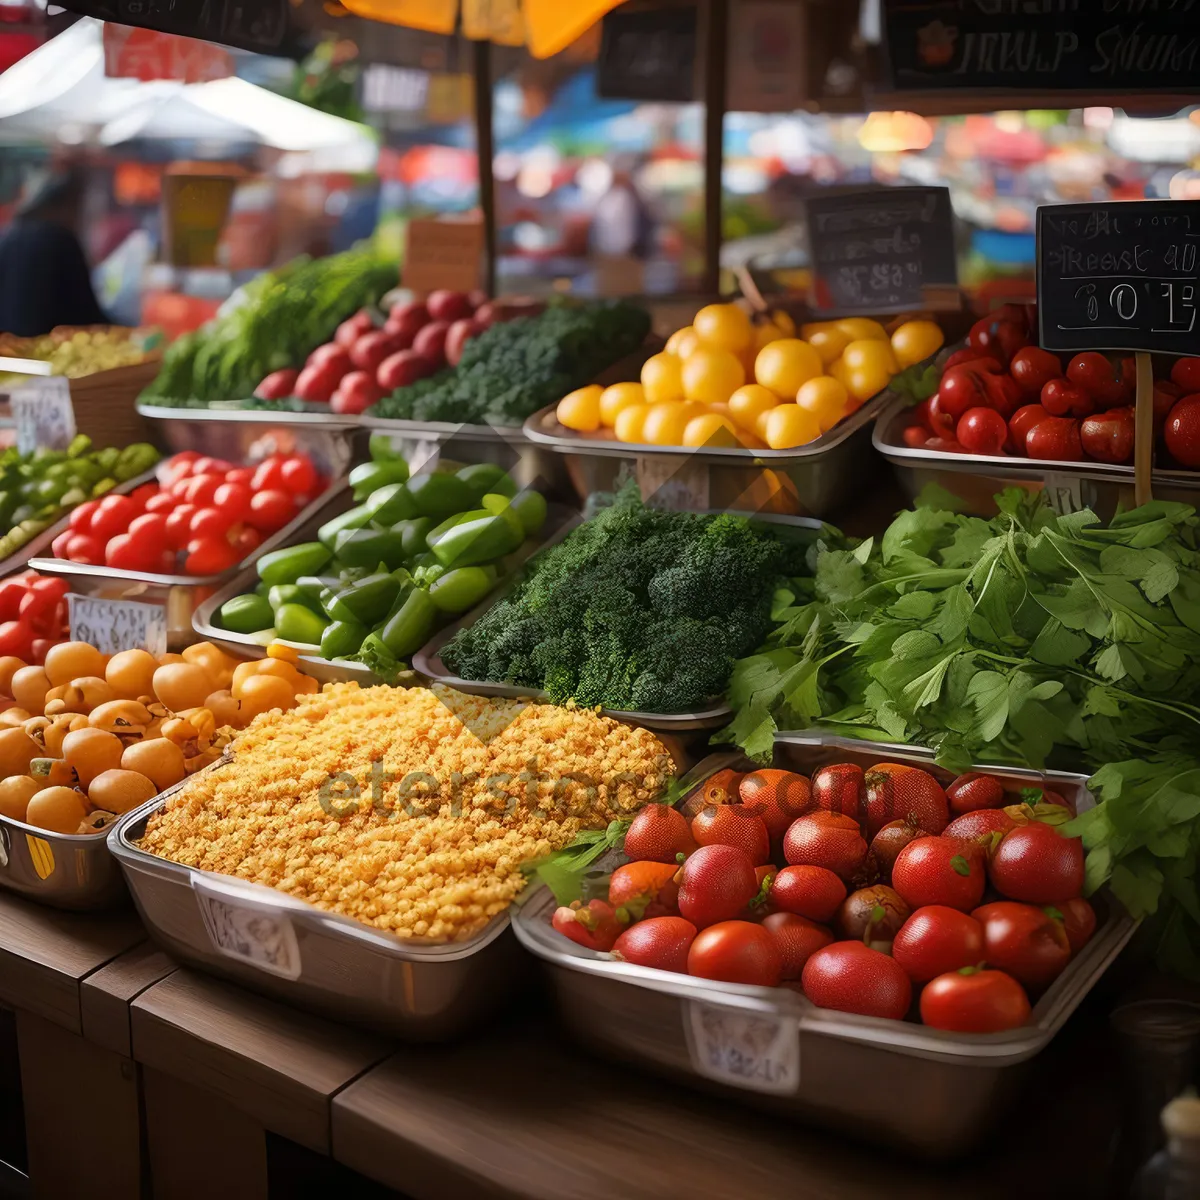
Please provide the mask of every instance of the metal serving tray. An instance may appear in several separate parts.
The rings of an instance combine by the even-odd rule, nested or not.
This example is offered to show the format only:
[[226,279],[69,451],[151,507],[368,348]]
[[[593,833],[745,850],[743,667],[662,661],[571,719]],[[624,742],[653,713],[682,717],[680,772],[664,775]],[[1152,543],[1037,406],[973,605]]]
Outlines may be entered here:
[[108,850],[105,834],[67,835],[52,832],[0,815],[0,886],[51,907],[76,911],[104,910],[128,902],[128,894],[119,869]]
[[[489,596],[476,607],[439,631],[413,657],[412,663],[414,670],[434,683],[442,684],[468,694],[548,702],[547,693],[541,689],[488,681],[467,680],[455,675],[442,659],[441,651],[459,630],[475,623],[519,581],[519,574],[515,574],[502,590]],[[663,733],[684,733],[718,728],[727,723],[733,709],[723,701],[705,710],[693,713],[662,713],[601,709],[605,715],[621,721]],[[741,512],[736,514],[770,523],[819,530],[823,523],[810,518],[786,516],[779,514]],[[580,516],[564,524],[539,550],[547,549],[560,542],[584,519]]]
[[[510,931],[510,912],[498,913],[481,932],[463,942],[439,943],[400,940],[351,918],[327,912],[272,888],[213,872],[197,871],[144,851],[138,845],[150,818],[187,780],[120,818],[108,831],[108,849],[124,875],[146,929],[176,959],[282,1000],[342,1021],[351,1021],[411,1040],[438,1041],[459,1035],[502,1003],[519,977],[521,954]],[[220,770],[226,763],[220,762],[207,769]]]
[[[991,517],[998,512],[993,496],[1007,487],[1019,486],[1031,491],[1045,491],[1053,508],[1063,514],[1089,507],[1102,519],[1110,519],[1118,509],[1134,507],[1134,470],[1132,466],[1061,460],[1034,460],[1023,457],[978,455],[906,447],[902,437],[910,407],[903,398],[896,397],[880,415],[873,434],[874,447],[892,464],[899,482],[909,495],[972,515]],[[1156,470],[1151,474],[1154,498],[1195,504],[1200,497],[1200,472]]]
[[[564,1020],[579,1038],[593,1046],[707,1090],[806,1123],[815,1123],[936,1159],[962,1152],[985,1133],[1015,1091],[1023,1066],[1051,1040],[1133,934],[1136,924],[1106,895],[1098,904],[1100,923],[1094,937],[1036,1003],[1028,1025],[997,1034],[965,1035],[902,1022],[818,1009],[795,990],[720,983],[623,963],[576,945],[551,929],[554,898],[544,886],[531,895],[514,915],[514,930],[524,946],[547,963]],[[863,742],[815,733],[783,733],[775,741],[774,765],[807,773],[829,762],[850,761],[866,767],[884,760],[920,764],[945,781],[952,776],[934,765],[931,752],[912,747]],[[982,765],[979,769],[1021,784],[1046,785],[1084,809],[1093,805],[1084,776]],[[738,753],[709,756],[687,779],[700,783],[718,770],[745,762]],[[597,865],[606,873],[625,859],[614,853]]]
[[[258,581],[256,568],[250,564],[198,605],[192,617],[192,629],[203,639],[211,641],[235,653],[261,655],[265,653],[265,647],[251,635],[225,630],[216,624],[217,613],[225,602],[254,588]],[[277,639],[280,643],[301,650],[300,665],[306,673],[324,682],[357,681],[363,686],[371,686],[380,682],[374,673],[361,664],[344,660],[329,660],[302,651],[311,650],[311,646]],[[558,540],[578,518],[561,505],[550,504],[544,529],[551,531],[549,540],[532,545],[528,542],[510,558],[515,567],[546,545]],[[338,509],[323,510],[294,541],[312,540],[321,525],[350,506],[348,487],[343,494],[343,502]],[[492,599],[485,599],[482,608],[490,605]]]

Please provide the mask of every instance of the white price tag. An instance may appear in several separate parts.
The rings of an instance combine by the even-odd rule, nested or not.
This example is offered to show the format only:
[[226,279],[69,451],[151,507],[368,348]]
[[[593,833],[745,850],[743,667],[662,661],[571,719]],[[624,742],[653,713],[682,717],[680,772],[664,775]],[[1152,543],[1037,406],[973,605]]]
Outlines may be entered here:
[[704,1077],[745,1089],[775,1094],[794,1094],[799,1088],[799,1032],[796,1018],[725,1007],[700,1001],[686,1001],[685,1028],[693,1067]]
[[1067,473],[1047,472],[1044,476],[1044,495],[1051,509],[1060,516],[1065,516],[1083,509],[1085,505],[1082,497],[1081,480],[1079,476]]
[[241,889],[192,873],[191,883],[206,928],[214,946],[220,953],[253,966],[267,973],[294,980],[301,975],[300,951],[292,923],[279,909],[245,896]]
[[105,599],[68,593],[68,617],[71,640],[88,642],[103,653],[112,654],[131,649],[144,649],[158,657],[167,652],[167,620],[165,607],[155,604]]
[[70,393],[69,380],[61,376],[51,376],[32,380],[11,392],[10,403],[16,431],[17,447],[21,453],[32,453],[39,449],[61,450],[68,446],[76,434],[76,425]]

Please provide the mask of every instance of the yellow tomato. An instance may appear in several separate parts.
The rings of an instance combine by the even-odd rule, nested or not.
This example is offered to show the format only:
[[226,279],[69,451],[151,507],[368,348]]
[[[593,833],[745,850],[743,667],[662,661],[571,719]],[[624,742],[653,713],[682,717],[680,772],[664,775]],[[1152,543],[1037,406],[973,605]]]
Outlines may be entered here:
[[681,402],[665,402],[651,405],[643,421],[641,436],[642,442],[652,445],[682,445],[684,431],[690,420],[694,419],[694,414]]
[[559,422],[568,429],[587,432],[596,431],[600,426],[600,399],[604,389],[597,385],[589,385],[565,395],[557,406],[556,415]]
[[748,432],[755,432],[757,420],[760,414],[775,406],[779,402],[773,392],[759,384],[746,384],[735,391],[728,401],[729,413],[737,425]]
[[835,328],[837,323],[830,321],[817,321],[802,324],[800,328],[800,336],[806,340],[811,340],[813,334],[819,332]]
[[664,352],[648,358],[641,370],[641,381],[647,403],[653,403],[683,400],[682,365],[679,359],[672,354]]
[[680,335],[673,352],[681,362],[685,361],[700,348],[702,344],[700,339],[693,327],[689,326],[679,332]]
[[786,337],[796,337],[796,326],[794,320],[788,312],[780,309],[770,311],[770,321],[780,329]]
[[669,336],[663,353],[671,354],[679,357],[687,357],[680,352],[680,345],[685,339],[695,336],[693,327],[689,325],[680,328]]
[[848,369],[843,359],[839,357],[827,367],[827,374],[848,388]]
[[944,335],[939,325],[932,320],[911,320],[900,325],[891,336],[891,344],[897,361],[901,369],[911,366],[935,354],[944,345]]
[[782,400],[793,401],[799,389],[807,380],[822,374],[822,363],[816,350],[806,342],[796,339],[783,339],[770,343],[759,352],[755,364],[755,381],[766,387]]
[[727,402],[735,390],[745,382],[745,370],[738,358],[730,351],[706,346],[702,346],[684,361],[682,372],[684,392],[687,399],[708,403]]
[[812,414],[817,420],[822,433],[827,432],[844,416],[849,397],[846,387],[839,381],[829,376],[821,376],[805,383],[799,390],[797,397],[797,405]]
[[807,444],[820,435],[820,428],[816,419],[811,413],[794,403],[784,403],[771,410],[767,417],[765,441],[771,449],[787,449]]
[[853,368],[847,367],[844,383],[851,396],[860,401],[864,401],[882,391],[889,385],[893,372],[877,364]]
[[604,389],[599,399],[599,414],[601,422],[606,426],[615,426],[619,414],[627,408],[647,403],[643,387],[639,382],[620,382]]
[[781,340],[787,336],[778,326],[771,322],[764,322],[754,327],[754,340],[752,349],[755,353],[771,342]]
[[761,441],[765,446],[768,421],[771,413],[775,407],[781,407],[775,404],[772,408],[761,411],[755,419],[753,435],[756,439]]
[[688,422],[683,433],[682,444],[688,447],[702,447],[708,445],[723,447],[730,447],[738,445],[737,433],[732,421],[727,417],[714,413],[710,413],[694,417]]
[[651,406],[644,403],[636,403],[622,409],[617,416],[614,425],[614,434],[620,442],[639,444],[643,442],[643,428],[645,420],[650,411]]
[[882,325],[873,319],[860,317],[841,318],[835,322],[836,327],[844,333],[851,341],[867,339],[889,341],[888,336]]
[[840,357],[850,340],[843,332],[835,327],[831,327],[827,329],[815,330],[807,340],[817,352],[823,365],[827,368]]
[[703,307],[695,316],[692,328],[704,345],[737,353],[751,346],[754,335],[748,315],[736,304],[714,304]]
[[863,339],[849,342],[841,357],[848,370],[873,369],[884,370],[894,375],[898,368],[890,342],[870,339]]
[[748,449],[759,450],[767,448],[766,442],[758,436],[752,433],[739,429],[737,433],[738,441],[741,446]]

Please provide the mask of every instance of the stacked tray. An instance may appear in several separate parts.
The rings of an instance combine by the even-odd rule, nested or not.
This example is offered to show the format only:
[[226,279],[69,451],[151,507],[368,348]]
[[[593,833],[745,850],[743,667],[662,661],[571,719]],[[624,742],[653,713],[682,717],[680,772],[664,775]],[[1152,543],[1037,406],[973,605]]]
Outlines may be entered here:
[[[725,1096],[799,1121],[815,1123],[935,1158],[963,1151],[984,1134],[1020,1082],[1020,1068],[1047,1045],[1131,937],[1137,924],[1107,896],[1096,898],[1100,923],[1094,936],[1036,1003],[1029,1024],[1000,1034],[958,1034],[909,1023],[819,1009],[791,989],[728,984],[623,963],[578,945],[554,931],[550,921],[557,903],[544,886],[528,896],[515,916],[514,929],[523,945],[547,964],[564,1021],[581,1040],[596,1048]],[[774,765],[808,773],[832,761],[852,761],[866,767],[885,760],[914,763],[944,777],[925,750],[804,733],[776,737]],[[1046,785],[1084,809],[1094,805],[1082,775],[983,766],[975,768],[1020,784]],[[710,756],[689,778],[696,783],[743,760],[732,753]],[[603,874],[624,859],[615,853],[596,865]]]

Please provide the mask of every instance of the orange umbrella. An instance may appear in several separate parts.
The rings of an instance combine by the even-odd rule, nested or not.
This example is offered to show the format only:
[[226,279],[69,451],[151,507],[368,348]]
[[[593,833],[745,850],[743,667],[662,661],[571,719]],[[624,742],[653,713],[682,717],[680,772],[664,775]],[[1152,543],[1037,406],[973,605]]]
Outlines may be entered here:
[[441,34],[453,34],[458,27],[460,12],[463,34],[472,40],[487,40],[510,46],[527,45],[534,58],[547,58],[564,49],[609,11],[617,7],[624,0],[342,0],[344,7],[358,16]]

